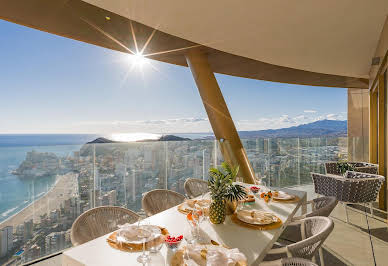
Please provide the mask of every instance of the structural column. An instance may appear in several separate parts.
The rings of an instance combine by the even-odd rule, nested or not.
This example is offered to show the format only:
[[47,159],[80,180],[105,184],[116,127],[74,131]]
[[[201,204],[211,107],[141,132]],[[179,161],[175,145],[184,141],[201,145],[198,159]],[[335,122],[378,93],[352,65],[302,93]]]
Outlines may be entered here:
[[198,49],[190,49],[186,55],[186,59],[196,83],[210,122],[214,133],[217,140],[221,141],[221,150],[224,156],[224,159],[230,163],[239,165],[240,169],[239,175],[244,178],[245,182],[250,183],[254,183],[255,178],[254,173],[246,154],[225,101],[213,72],[208,62],[207,55]]
[[377,110],[378,102],[377,91],[370,91],[369,100],[369,117],[370,115],[369,122],[370,123],[369,130],[369,162],[372,163],[377,164],[378,161],[377,156],[378,153],[377,148],[378,135],[377,131],[378,127],[377,122]]
[[[386,91],[384,79],[384,75],[380,75],[378,85],[378,154],[379,174],[386,177],[386,157],[385,159],[386,151],[386,95]],[[387,209],[387,177],[383,184],[379,194],[379,208],[385,210]]]

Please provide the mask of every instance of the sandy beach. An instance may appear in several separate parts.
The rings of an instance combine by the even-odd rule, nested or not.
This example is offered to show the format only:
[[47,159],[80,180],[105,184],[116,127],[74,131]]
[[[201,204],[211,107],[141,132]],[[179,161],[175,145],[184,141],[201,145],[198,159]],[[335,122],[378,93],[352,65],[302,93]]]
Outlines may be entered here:
[[10,217],[4,221],[0,223],[0,228],[7,226],[14,226],[14,230],[17,225],[18,225],[23,223],[28,220],[33,219],[35,223],[40,221],[40,215],[46,214],[53,210],[59,208],[61,204],[67,199],[73,196],[77,192],[78,188],[77,178],[77,174],[72,173],[68,173],[68,174],[56,177],[58,178],[55,184],[50,191],[40,198],[36,200],[32,203],[19,212]]

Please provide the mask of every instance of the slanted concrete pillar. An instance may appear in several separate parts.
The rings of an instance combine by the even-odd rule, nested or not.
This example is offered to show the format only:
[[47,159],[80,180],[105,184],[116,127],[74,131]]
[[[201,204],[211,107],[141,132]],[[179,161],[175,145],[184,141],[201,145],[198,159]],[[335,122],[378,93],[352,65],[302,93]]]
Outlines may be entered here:
[[217,140],[225,140],[227,145],[223,145],[222,151],[224,158],[232,164],[238,164],[240,168],[240,176],[244,178],[245,182],[250,183],[254,183],[255,178],[254,173],[242,144],[227,106],[212,70],[208,62],[207,55],[197,49],[190,49],[185,56],[194,78],[205,108],[214,133]]

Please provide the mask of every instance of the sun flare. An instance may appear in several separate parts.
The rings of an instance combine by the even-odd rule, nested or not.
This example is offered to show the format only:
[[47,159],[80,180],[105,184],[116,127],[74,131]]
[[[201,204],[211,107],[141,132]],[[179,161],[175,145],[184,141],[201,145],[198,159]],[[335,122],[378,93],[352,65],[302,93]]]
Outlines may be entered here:
[[129,54],[127,55],[128,59],[128,61],[131,65],[132,66],[138,68],[142,68],[147,64],[149,63],[147,58],[145,58],[142,54],[138,53],[136,54]]

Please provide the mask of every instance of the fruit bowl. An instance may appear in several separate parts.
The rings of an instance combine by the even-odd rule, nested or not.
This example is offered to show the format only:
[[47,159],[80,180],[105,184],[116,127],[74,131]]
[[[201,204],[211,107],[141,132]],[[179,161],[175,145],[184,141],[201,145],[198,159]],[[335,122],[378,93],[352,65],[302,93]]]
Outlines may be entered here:
[[170,249],[174,251],[177,250],[183,239],[183,237],[182,235],[175,237],[173,237],[169,235],[170,236],[167,236],[165,240],[166,246]]
[[260,188],[256,186],[252,186],[251,188],[250,186],[250,190],[253,191],[251,192],[255,194],[259,192]]

